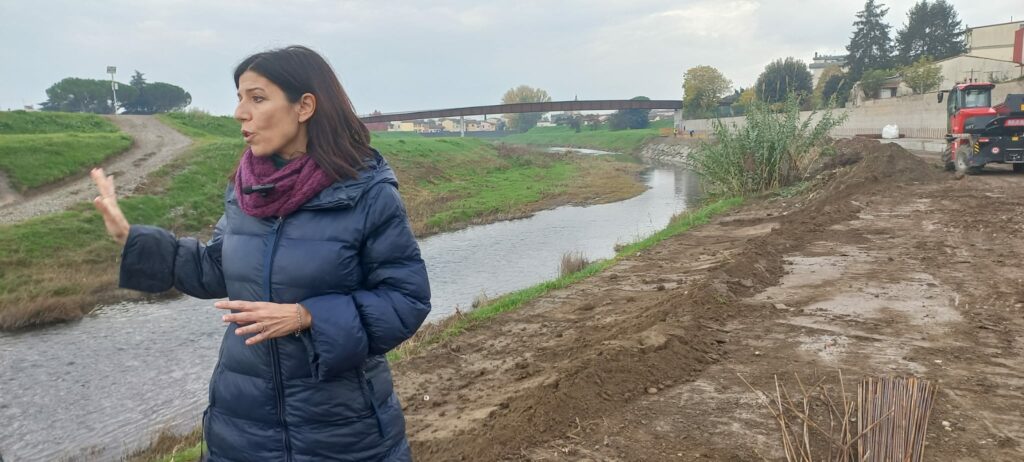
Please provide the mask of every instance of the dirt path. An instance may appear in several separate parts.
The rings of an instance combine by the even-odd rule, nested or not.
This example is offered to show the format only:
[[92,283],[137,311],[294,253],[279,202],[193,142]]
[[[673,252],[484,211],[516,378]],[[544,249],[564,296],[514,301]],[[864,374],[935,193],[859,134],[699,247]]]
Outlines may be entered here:
[[[132,149],[103,163],[104,170],[114,175],[119,195],[124,196],[130,195],[149,174],[181,153],[192,144],[190,139],[158,121],[154,116],[120,115],[106,118],[135,139]],[[87,172],[75,177],[31,191],[21,198],[17,198],[4,205],[3,181],[0,177],[0,224],[16,223],[37,216],[64,210],[74,204],[91,200],[96,194]]]
[[1024,268],[1019,263],[1024,256],[1024,212],[1017,197],[1024,178],[1001,169],[959,181],[897,147],[860,143],[847,149],[872,152],[862,161],[838,172],[832,181],[808,197],[758,203],[656,247],[578,285],[552,293],[428,353],[396,365],[395,374],[417,460],[761,460],[782,458],[777,428],[767,410],[736,374],[740,374],[760,390],[774,390],[774,377],[794,385],[793,372],[808,380],[842,370],[850,390],[863,375],[914,374],[937,383],[940,388],[928,428],[927,460],[1024,461]]

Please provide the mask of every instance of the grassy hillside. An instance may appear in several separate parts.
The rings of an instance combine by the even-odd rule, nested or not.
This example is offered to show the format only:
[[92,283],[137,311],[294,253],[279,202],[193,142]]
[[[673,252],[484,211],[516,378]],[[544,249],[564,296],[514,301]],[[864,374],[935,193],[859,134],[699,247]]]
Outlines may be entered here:
[[[513,148],[498,148],[479,140],[391,136],[375,139],[374,146],[384,154],[397,173],[414,231],[419,235],[455,229],[471,224],[521,216],[564,203],[607,202],[632,197],[645,189],[635,178],[641,166],[605,158],[541,154]],[[106,237],[102,221],[90,204],[83,204],[68,211],[0,227],[0,328],[11,328],[79,318],[96,304],[138,295],[116,290],[118,246]],[[199,114],[167,114],[160,119],[197,140],[188,154],[150,175],[142,194],[119,201],[129,222],[161,226],[182,235],[207,236],[223,209],[222,197],[228,178],[244,148],[236,122],[226,117],[212,117]]]
[[50,112],[9,111],[11,112],[0,112],[0,135],[19,134],[75,133],[118,133],[118,128],[102,117],[94,114]]
[[522,144],[581,147],[615,152],[630,153],[637,151],[647,140],[657,136],[656,131],[651,129],[614,131],[604,130],[584,130],[578,133],[567,127],[537,127],[525,133],[512,135],[503,138],[503,142]]
[[111,123],[99,116],[90,114],[52,113],[13,111],[0,113],[0,171],[4,172],[15,189],[21,192],[57,181],[68,176],[81,173],[111,156],[127,150],[132,144],[132,137],[121,132]]

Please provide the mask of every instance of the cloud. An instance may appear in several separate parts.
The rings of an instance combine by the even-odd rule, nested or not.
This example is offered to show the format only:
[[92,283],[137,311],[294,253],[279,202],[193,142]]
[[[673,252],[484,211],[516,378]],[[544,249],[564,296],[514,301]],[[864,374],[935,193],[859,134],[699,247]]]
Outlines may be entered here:
[[[290,44],[305,44],[323,53],[337,70],[358,111],[393,111],[496,103],[507,89],[522,83],[543,88],[556,99],[653,97],[679,98],[684,70],[702,64],[717,67],[738,86],[750,86],[769,61],[789,55],[808,62],[815,52],[842,52],[851,35],[854,13],[863,8],[864,0],[523,0],[502,3],[464,0],[434,0],[430,2],[353,0],[163,0],[159,2],[51,0],[41,2],[0,0],[4,4],[0,24],[0,38],[7,46],[0,48],[0,110],[43,101],[45,88],[65,77],[103,78],[106,64],[118,66],[124,79],[136,68],[149,79],[179,84],[192,94],[195,106],[230,115],[235,101],[231,73],[235,64],[252,52]],[[985,8],[977,8],[974,0],[952,0],[965,24],[978,25],[1024,19],[1019,0],[985,0]],[[915,0],[884,1],[890,7],[889,22],[898,30]]]
[[760,3],[750,0],[739,0],[724,2],[705,2],[687,7],[675,9],[655,14],[648,17],[638,26],[650,28],[648,30],[673,33],[686,37],[718,38],[739,37],[756,24],[756,16],[760,7]]

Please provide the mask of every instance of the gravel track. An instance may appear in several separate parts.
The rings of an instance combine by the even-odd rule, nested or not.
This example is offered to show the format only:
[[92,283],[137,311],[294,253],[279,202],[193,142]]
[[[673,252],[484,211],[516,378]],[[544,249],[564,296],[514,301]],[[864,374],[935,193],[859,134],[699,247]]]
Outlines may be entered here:
[[[122,197],[131,195],[150,173],[183,153],[193,143],[190,139],[162,123],[155,116],[141,115],[119,115],[106,118],[134,138],[133,146],[127,151],[111,158],[101,164],[108,174],[114,175],[118,193]],[[91,200],[96,194],[87,171],[56,183],[39,188],[20,196],[10,188],[4,178],[0,175],[0,224],[12,224],[42,215],[62,211],[74,204]]]

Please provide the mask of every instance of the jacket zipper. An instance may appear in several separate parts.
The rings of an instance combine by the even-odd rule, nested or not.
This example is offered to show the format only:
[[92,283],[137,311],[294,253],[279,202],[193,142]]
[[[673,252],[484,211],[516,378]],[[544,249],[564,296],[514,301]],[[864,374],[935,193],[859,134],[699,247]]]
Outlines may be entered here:
[[374,387],[372,381],[367,376],[364,369],[359,368],[359,376],[365,384],[364,395],[368,400],[371,406],[372,411],[376,420],[378,430],[381,437],[386,439],[386,435],[384,431],[383,425],[377,404],[376,404]]
[[[277,402],[278,417],[282,426],[286,456],[286,461],[292,461],[289,430],[284,414],[284,406],[283,385],[280,373],[280,365],[279,354],[276,339],[270,339],[269,346],[272,362],[272,372]],[[271,283],[272,264],[285,219],[284,217],[279,217],[271,230],[270,240],[265,260],[264,285],[266,302],[273,302]]]

